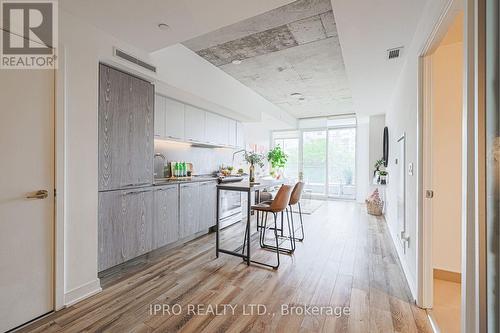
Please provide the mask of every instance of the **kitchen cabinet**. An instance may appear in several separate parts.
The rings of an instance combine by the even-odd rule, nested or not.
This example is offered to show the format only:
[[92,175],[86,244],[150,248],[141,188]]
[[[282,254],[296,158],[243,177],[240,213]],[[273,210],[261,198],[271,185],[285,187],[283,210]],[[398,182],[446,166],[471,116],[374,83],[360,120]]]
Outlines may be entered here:
[[227,120],[228,126],[228,145],[231,147],[236,147],[237,145],[237,123],[235,120],[229,119]]
[[200,187],[198,182],[192,182],[194,183],[180,184],[179,188],[180,193],[179,198],[179,216],[180,214],[179,223],[179,233],[181,239],[192,235],[198,232],[200,228]]
[[205,122],[206,112],[190,105],[185,105],[185,137],[186,141],[193,142],[205,142],[206,137],[205,132]]
[[153,177],[153,148],[154,87],[151,83],[105,65],[99,64],[99,103],[98,110],[99,124],[98,128],[99,184],[99,190],[109,190],[152,183]]
[[154,123],[154,136],[157,137],[164,137],[166,132],[166,118],[165,97],[162,96],[157,94],[155,97]]
[[208,229],[216,224],[216,181],[211,181],[209,182],[204,182],[200,183],[200,199],[199,203],[200,217],[200,223],[198,231],[207,231]]
[[207,142],[213,144],[218,145],[227,146],[229,141],[229,119],[213,113],[207,112],[206,115],[206,138]]
[[153,191],[152,187],[123,190],[99,192],[98,253],[98,269],[101,271],[143,254],[152,250],[153,243],[152,239],[153,235]]
[[184,127],[185,129],[185,108],[184,104],[178,101],[165,97],[166,123],[165,139],[166,138],[177,140],[184,140],[185,138]]
[[153,249],[158,248],[177,241],[179,238],[179,185],[167,185],[165,186],[157,187],[154,191],[154,211],[153,234]]
[[243,149],[245,148],[244,135],[244,128],[242,123],[241,122],[237,122],[236,127],[236,147]]

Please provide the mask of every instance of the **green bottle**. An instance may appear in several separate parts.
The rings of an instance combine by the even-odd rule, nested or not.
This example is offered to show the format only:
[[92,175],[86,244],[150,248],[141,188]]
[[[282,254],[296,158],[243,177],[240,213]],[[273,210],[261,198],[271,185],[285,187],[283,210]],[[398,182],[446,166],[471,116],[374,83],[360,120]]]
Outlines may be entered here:
[[178,177],[179,175],[179,163],[177,162],[175,162],[174,169],[174,177]]
[[182,162],[182,175],[184,178],[187,174],[186,169],[186,162]]

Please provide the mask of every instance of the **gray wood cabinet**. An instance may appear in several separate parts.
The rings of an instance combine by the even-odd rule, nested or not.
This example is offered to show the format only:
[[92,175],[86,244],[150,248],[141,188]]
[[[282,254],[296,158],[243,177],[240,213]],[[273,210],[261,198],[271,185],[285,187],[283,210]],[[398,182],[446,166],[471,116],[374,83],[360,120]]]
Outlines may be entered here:
[[207,231],[208,229],[216,224],[216,181],[211,181],[209,182],[204,182],[200,183],[200,198],[199,202],[200,218],[200,222],[199,226],[198,231]]
[[153,191],[152,187],[127,190],[109,191],[99,193],[99,226],[98,235],[99,256],[98,265],[99,271],[106,269],[143,254],[152,250],[153,242]]
[[185,140],[192,142],[204,142],[206,137],[205,132],[205,116],[206,112],[202,110],[195,107],[189,105],[185,105]]
[[154,120],[154,136],[157,137],[163,137],[165,136],[166,128],[166,116],[165,99],[163,96],[159,95],[155,95],[155,99]]
[[166,128],[165,137],[170,139],[179,140],[184,140],[185,136],[184,129],[185,119],[185,115],[184,104],[178,101],[169,98],[165,98],[166,122]]
[[179,224],[180,237],[181,239],[192,235],[198,232],[200,228],[200,211],[199,207],[200,203],[200,188],[199,183],[195,183],[181,184],[179,189],[180,193],[179,198],[180,199],[179,206],[180,207],[179,212],[180,215]]
[[153,177],[153,153],[154,149],[153,138],[154,87],[151,83],[100,63],[99,71],[99,190],[109,190],[138,185],[152,183]]
[[158,248],[177,241],[179,238],[179,185],[165,185],[154,189],[154,210],[155,212],[153,230],[153,249]]

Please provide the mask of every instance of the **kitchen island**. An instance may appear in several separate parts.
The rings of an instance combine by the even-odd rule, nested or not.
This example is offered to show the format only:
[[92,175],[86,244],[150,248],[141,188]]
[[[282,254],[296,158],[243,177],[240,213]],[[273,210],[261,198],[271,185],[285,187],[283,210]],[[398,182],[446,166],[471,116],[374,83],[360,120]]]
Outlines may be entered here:
[[[275,268],[275,267],[269,264],[257,261],[251,259],[251,252],[250,241],[251,233],[250,229],[251,219],[251,201],[252,195],[256,195],[256,201],[259,202],[260,192],[263,190],[287,183],[285,179],[278,180],[272,179],[262,179],[254,183],[244,181],[228,183],[222,183],[217,185],[217,201],[216,208],[217,206],[216,221],[216,257],[219,257],[219,253],[222,253],[239,257],[246,261],[248,266],[252,263],[268,267]],[[246,221],[245,234],[241,253],[233,250],[229,250],[220,248],[220,191],[234,191],[247,193],[246,208],[247,212],[246,217]]]

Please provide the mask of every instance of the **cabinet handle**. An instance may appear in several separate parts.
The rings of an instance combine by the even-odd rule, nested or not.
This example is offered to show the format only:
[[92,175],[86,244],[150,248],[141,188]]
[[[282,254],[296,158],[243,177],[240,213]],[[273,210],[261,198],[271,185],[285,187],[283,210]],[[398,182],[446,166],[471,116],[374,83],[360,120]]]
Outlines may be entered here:
[[131,191],[123,193],[123,195],[138,194],[152,191],[150,190],[144,190],[140,191]]
[[171,139],[181,140],[180,139],[180,138],[168,135],[167,137]]
[[144,185],[148,185],[151,183],[147,182],[143,182],[141,183],[133,183],[124,185],[124,187],[131,187]]

